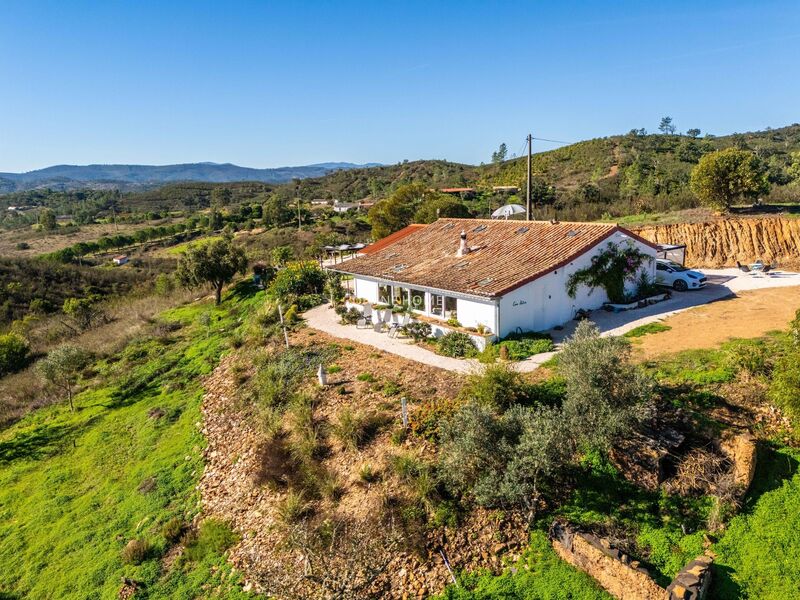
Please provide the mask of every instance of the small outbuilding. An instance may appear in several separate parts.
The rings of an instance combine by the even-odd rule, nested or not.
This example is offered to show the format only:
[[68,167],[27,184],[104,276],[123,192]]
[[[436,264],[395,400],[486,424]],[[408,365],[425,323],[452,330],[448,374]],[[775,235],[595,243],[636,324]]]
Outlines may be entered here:
[[129,259],[127,255],[117,255],[112,258],[112,261],[114,265],[119,266],[123,265],[129,262]]

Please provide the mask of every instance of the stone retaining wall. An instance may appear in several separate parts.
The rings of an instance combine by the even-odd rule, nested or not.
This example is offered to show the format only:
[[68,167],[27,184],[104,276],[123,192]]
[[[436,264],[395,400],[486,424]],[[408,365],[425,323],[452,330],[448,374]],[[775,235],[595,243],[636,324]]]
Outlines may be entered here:
[[550,538],[555,551],[564,560],[593,577],[607,591],[618,600],[704,600],[711,580],[710,570],[712,558],[708,556],[702,556],[690,562],[676,577],[667,589],[662,588],[652,578],[647,570],[640,566],[639,562],[631,559],[619,550],[612,547],[608,541],[592,534],[581,532],[567,524],[555,521],[550,530]]

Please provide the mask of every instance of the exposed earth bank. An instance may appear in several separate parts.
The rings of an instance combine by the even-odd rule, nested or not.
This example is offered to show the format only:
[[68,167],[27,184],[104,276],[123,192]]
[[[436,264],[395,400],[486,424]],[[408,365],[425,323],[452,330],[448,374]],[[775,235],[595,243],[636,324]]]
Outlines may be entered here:
[[659,244],[686,244],[686,264],[695,267],[716,268],[735,265],[736,261],[747,264],[760,259],[766,262],[777,262],[781,269],[800,269],[800,218],[766,217],[720,218],[698,223],[681,223],[635,227],[631,229],[646,239]]

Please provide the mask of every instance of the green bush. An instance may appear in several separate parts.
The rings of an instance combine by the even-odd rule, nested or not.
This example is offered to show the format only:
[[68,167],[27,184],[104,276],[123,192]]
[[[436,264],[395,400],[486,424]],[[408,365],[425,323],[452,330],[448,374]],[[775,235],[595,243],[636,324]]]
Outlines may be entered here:
[[437,341],[438,352],[445,356],[460,358],[467,358],[477,356],[477,349],[472,339],[468,334],[462,332],[452,331],[439,338]]
[[21,336],[15,333],[0,335],[0,377],[17,371],[25,367],[28,363],[30,352],[30,348],[26,340]]
[[149,558],[152,552],[152,547],[150,543],[144,540],[136,539],[132,539],[126,544],[121,553],[122,561],[127,564],[138,565],[140,564]]
[[[507,352],[507,359],[514,361],[520,361],[541,353],[554,351],[554,345],[549,334],[530,332],[529,333],[515,334],[510,335],[498,342],[488,345],[482,353],[480,358],[482,362],[494,362],[503,352]],[[507,349],[504,351],[500,350],[503,348]]]
[[403,327],[403,332],[414,340],[415,342],[419,342],[430,337],[432,330],[431,325],[427,323],[419,321],[416,321]]
[[623,337],[630,338],[638,338],[649,334],[658,333],[671,330],[672,327],[659,322],[654,322],[647,324],[635,328],[625,333]]
[[162,528],[162,534],[168,543],[173,544],[179,540],[184,532],[185,526],[184,522],[179,518],[175,517],[166,522]]
[[203,520],[195,534],[186,537],[184,556],[189,560],[198,562],[203,560],[208,554],[220,554],[238,542],[239,538],[226,522],[216,519],[211,518]]
[[519,403],[525,398],[526,386],[519,372],[503,363],[484,366],[480,372],[469,374],[466,384],[462,390],[462,396],[467,399],[478,403],[503,408]]
[[269,293],[273,298],[285,299],[291,296],[301,296],[309,294],[319,294],[323,291],[325,284],[325,274],[316,262],[300,262],[291,264],[285,268],[279,270],[269,287]]
[[771,363],[769,350],[763,340],[734,340],[725,344],[724,351],[727,365],[733,371],[746,373],[751,376],[766,375],[771,371]]

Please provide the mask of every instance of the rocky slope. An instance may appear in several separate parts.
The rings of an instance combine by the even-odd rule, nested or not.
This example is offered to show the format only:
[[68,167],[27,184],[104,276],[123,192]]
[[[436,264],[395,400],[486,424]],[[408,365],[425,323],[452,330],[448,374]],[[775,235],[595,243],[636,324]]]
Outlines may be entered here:
[[647,226],[633,229],[636,233],[653,242],[668,244],[687,244],[686,263],[691,266],[713,268],[735,266],[737,260],[745,265],[759,259],[768,262],[777,262],[781,268],[793,269],[800,268],[800,219],[776,216],[769,217],[719,218],[701,223],[683,223]]

